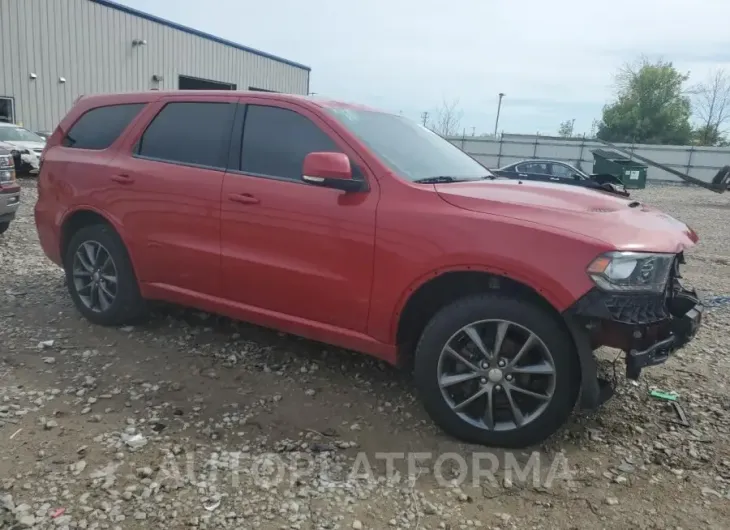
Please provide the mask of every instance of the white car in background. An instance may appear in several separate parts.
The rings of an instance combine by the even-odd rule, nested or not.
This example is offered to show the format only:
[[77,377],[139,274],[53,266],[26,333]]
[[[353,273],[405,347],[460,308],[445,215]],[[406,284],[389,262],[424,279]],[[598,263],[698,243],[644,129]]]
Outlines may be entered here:
[[21,174],[37,174],[39,169],[40,160],[40,156],[45,146],[45,140],[40,136],[26,129],[15,124],[0,122],[0,145],[11,152],[14,160],[16,173]]

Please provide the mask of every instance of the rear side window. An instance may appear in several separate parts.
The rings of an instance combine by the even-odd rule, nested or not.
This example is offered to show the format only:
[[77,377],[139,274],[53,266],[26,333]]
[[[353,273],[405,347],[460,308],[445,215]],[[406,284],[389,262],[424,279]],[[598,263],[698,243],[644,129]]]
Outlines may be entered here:
[[232,124],[236,107],[235,103],[199,102],[177,102],[167,104],[152,121],[143,134],[138,144],[137,152],[140,156],[157,160],[183,164],[226,169]]
[[246,114],[242,148],[241,170],[246,173],[278,177],[301,181],[303,163],[305,156],[312,152],[341,152],[332,139],[323,132],[319,127],[306,117],[296,112],[282,108],[254,105],[248,105]]
[[73,148],[99,150],[108,148],[121,134],[144,106],[144,102],[139,104],[124,104],[100,107],[91,110],[85,113],[71,128],[62,142],[64,146]]

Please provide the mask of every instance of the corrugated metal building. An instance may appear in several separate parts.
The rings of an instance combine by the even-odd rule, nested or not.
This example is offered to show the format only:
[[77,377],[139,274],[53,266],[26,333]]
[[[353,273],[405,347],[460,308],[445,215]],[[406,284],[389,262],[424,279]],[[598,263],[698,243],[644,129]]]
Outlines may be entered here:
[[52,130],[79,96],[84,94],[182,88],[258,90],[305,94],[309,91],[309,67],[256,50],[152,16],[107,0],[0,0],[0,118],[19,123],[33,130]]

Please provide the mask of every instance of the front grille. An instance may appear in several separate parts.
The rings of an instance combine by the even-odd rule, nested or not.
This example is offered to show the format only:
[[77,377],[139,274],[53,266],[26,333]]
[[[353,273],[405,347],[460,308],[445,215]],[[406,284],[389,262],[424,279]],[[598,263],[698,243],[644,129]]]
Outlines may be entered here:
[[666,295],[653,293],[649,294],[607,293],[596,288],[590,291],[579,300],[573,308],[577,315],[614,321],[627,324],[638,324],[645,325],[655,323],[669,318]]
[[666,302],[666,296],[656,295],[638,295],[634,294],[629,296],[625,295],[624,296],[616,295],[608,297],[604,302],[613,319],[619,322],[634,324],[649,324],[661,321],[667,319],[669,315]]

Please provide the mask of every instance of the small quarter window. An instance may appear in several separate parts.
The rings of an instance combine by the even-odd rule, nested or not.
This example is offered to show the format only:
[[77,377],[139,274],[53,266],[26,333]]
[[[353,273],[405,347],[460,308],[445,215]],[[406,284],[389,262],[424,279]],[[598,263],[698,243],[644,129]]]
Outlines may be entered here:
[[127,104],[113,105],[95,108],[88,111],[73,125],[62,142],[62,146],[81,149],[102,150],[112,145],[127,127],[144,106],[146,104],[140,103],[138,104]]

